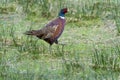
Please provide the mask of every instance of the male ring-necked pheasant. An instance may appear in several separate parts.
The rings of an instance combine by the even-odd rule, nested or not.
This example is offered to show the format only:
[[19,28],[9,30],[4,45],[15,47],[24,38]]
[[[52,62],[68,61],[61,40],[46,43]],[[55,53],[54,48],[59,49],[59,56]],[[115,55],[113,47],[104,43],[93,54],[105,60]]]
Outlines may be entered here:
[[38,30],[34,30],[28,31],[25,32],[26,35],[32,35],[38,37],[38,38],[43,40],[50,44],[51,45],[54,43],[58,44],[58,39],[62,33],[63,32],[66,20],[65,19],[65,13],[67,13],[67,8],[62,8],[64,9],[61,9],[59,13],[59,17],[54,20],[53,20],[50,22],[44,27]]

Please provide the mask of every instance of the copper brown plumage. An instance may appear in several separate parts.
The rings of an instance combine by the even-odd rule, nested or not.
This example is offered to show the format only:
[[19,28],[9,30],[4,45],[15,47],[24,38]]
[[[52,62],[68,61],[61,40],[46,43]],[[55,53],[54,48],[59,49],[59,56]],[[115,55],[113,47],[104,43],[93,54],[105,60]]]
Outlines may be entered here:
[[59,17],[49,23],[44,27],[38,30],[34,30],[28,31],[25,32],[26,35],[32,35],[38,37],[38,38],[43,40],[50,44],[51,45],[54,43],[58,44],[58,39],[62,33],[63,32],[66,20],[65,19],[65,13],[67,13],[67,8],[63,8],[65,9],[61,9],[61,11],[59,13]]

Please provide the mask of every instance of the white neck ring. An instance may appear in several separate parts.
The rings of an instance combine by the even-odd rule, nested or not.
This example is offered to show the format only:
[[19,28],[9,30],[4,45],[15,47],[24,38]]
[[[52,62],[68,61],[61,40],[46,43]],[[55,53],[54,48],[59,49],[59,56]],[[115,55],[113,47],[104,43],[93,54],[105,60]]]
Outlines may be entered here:
[[58,16],[62,19],[64,19],[66,18],[62,16]]

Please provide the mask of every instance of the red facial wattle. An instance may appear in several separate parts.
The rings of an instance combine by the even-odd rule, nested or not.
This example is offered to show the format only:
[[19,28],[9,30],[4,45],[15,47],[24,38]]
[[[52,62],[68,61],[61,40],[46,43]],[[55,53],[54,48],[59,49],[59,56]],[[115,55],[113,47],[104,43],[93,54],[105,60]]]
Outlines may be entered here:
[[67,13],[68,12],[67,8],[65,8],[61,11],[63,11],[63,13]]

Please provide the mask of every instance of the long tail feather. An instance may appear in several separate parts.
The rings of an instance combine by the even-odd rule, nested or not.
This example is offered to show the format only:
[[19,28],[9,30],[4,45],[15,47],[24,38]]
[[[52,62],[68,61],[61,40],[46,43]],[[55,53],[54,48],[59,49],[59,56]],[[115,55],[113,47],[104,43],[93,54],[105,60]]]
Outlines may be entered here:
[[34,30],[30,30],[32,31],[27,31],[23,34],[30,35],[37,35],[38,31]]

